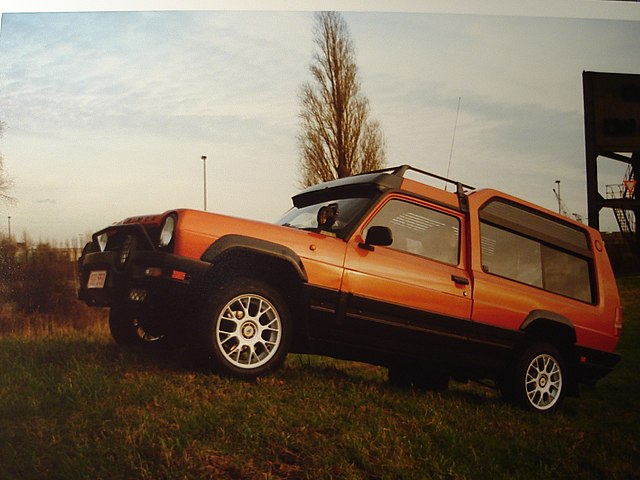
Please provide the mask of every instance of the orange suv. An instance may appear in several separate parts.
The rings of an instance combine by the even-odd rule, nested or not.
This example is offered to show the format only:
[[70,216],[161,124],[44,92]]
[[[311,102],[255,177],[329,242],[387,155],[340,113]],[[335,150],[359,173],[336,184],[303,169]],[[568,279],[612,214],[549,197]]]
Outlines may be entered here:
[[[126,219],[95,234],[80,258],[80,298],[90,305],[110,306],[109,328],[118,345],[169,345],[180,339],[219,373],[245,378],[260,376],[280,366],[288,352],[313,353],[387,366],[391,382],[425,388],[444,388],[450,379],[493,379],[505,397],[537,412],[557,409],[565,395],[578,394],[578,383],[592,384],[610,371],[620,358],[615,353],[623,318],[616,283],[600,234],[593,229],[506,194],[491,189],[478,190],[405,165],[324,183],[307,189],[293,197],[293,206],[275,225],[187,209]],[[412,176],[453,185],[455,193],[423,183]]]

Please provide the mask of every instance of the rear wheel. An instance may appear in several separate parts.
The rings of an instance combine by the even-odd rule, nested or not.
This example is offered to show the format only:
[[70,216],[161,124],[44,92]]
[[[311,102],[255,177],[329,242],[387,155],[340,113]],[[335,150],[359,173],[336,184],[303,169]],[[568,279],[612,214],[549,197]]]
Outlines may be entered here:
[[511,390],[506,396],[511,398],[526,409],[542,412],[550,412],[556,410],[561,404],[564,398],[568,384],[564,358],[559,350],[552,345],[545,343],[534,343],[520,356],[515,368],[511,385]]
[[288,308],[278,291],[262,281],[248,278],[238,278],[223,286],[214,293],[202,313],[200,335],[195,340],[211,367],[220,373],[234,376],[245,379],[252,379],[265,374],[280,366],[286,357],[291,340],[291,327]]

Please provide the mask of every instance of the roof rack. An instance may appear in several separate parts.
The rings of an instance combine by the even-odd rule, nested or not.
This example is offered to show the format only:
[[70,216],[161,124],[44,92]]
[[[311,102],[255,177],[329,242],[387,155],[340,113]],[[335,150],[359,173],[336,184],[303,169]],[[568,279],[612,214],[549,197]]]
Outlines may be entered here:
[[455,186],[456,190],[455,194],[458,198],[460,208],[464,211],[468,211],[468,198],[466,190],[476,190],[474,187],[425,171],[415,168],[409,165],[400,165],[402,166],[391,167],[378,170],[365,172],[352,176],[321,183],[307,188],[298,194],[292,197],[294,206],[298,207],[316,202],[327,191],[336,187],[350,187],[367,185],[376,187],[379,191],[401,188],[403,180],[407,172],[411,171]]
[[445,191],[446,189],[446,184],[452,184],[457,188],[455,193],[458,199],[460,209],[465,212],[469,212],[468,198],[466,190],[475,190],[475,187],[464,184],[433,173],[422,170],[405,164],[400,166],[383,169],[367,173],[372,174],[385,173],[390,174],[399,179],[405,178],[405,174],[409,171],[415,172],[434,179],[445,182]]
[[456,186],[458,193],[464,192],[464,189],[471,190],[475,190],[475,187],[435,174],[405,164],[399,166],[382,169],[366,173],[390,173],[393,175],[403,178],[408,171],[412,171],[435,179]]

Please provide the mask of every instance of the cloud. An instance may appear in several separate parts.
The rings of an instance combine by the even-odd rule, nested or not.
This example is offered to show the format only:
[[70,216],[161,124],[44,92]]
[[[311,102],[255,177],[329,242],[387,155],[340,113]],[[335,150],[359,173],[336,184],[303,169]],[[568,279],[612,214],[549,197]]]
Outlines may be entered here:
[[[295,188],[297,154],[295,136],[298,126],[298,87],[311,78],[308,69],[313,51],[312,12],[210,12],[149,12],[34,14],[4,14],[0,41],[0,113],[8,125],[2,146],[7,168],[16,179],[16,192],[22,210],[13,217],[37,219],[29,225],[78,233],[135,214],[172,208],[201,206],[202,167],[199,155],[209,155],[210,205],[221,212],[269,220],[285,209]],[[581,70],[640,72],[637,53],[640,36],[637,22],[464,15],[346,12],[345,17],[354,37],[363,93],[369,98],[373,117],[381,122],[387,140],[389,164],[407,163],[445,175],[452,152],[451,176],[474,185],[499,187],[539,203],[551,202],[555,178],[561,179],[567,203],[581,204],[584,193]],[[451,146],[458,96],[462,98],[453,152]]]
[[[271,118],[275,114],[294,114],[296,79],[302,70],[299,43],[293,37],[300,29],[302,14],[228,13],[156,13],[8,15],[3,27],[2,58],[5,62],[2,100],[7,116],[18,119],[21,128],[33,132],[52,132],[64,124],[69,130],[104,129],[130,130],[140,127],[148,131],[173,122],[177,124],[192,119],[196,128],[201,125],[203,116],[213,119],[213,128],[218,119]],[[280,32],[296,25],[289,40]]]

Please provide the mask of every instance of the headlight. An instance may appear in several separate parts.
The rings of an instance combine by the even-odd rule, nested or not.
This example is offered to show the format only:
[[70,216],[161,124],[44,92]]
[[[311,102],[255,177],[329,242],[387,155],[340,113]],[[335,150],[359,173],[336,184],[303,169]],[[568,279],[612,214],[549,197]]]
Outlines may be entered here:
[[159,247],[162,248],[168,246],[171,242],[173,238],[176,223],[176,219],[175,215],[169,215],[164,221],[160,234],[159,239]]
[[97,237],[98,244],[101,252],[104,252],[107,244],[108,238],[108,236],[105,232]]

